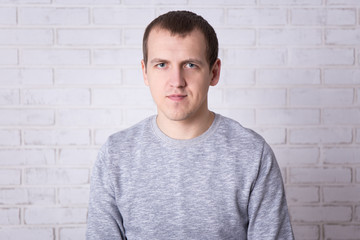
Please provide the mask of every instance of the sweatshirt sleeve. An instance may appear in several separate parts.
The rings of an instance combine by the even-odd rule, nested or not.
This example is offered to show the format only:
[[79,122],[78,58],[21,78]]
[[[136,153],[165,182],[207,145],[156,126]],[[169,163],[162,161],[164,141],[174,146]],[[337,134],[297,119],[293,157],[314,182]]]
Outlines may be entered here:
[[111,164],[109,160],[109,153],[108,155],[106,143],[101,149],[99,153],[93,169],[91,180],[87,227],[86,232],[86,240],[125,239],[121,214],[116,204],[114,190],[111,180]]
[[264,142],[263,152],[256,181],[251,192],[249,201],[248,210],[249,221],[248,230],[248,239],[251,240],[261,239],[268,240],[293,240],[294,238],[290,221],[285,195],[283,183],[280,170],[274,155],[270,147]]

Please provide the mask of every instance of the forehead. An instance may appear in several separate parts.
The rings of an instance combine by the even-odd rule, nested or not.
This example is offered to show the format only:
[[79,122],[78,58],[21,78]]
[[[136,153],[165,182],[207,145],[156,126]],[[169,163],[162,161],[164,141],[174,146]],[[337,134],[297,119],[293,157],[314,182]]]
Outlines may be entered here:
[[149,57],[155,54],[166,51],[172,51],[175,53],[181,51],[185,51],[192,52],[196,54],[206,55],[206,43],[204,35],[201,31],[195,29],[189,33],[183,34],[172,33],[168,30],[163,29],[159,28],[154,28],[149,35],[147,44]]

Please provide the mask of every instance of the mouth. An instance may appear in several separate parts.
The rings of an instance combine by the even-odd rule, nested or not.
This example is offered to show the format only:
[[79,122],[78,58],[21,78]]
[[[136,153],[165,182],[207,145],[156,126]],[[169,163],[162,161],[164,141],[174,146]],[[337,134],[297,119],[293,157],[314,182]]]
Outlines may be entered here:
[[181,94],[171,94],[173,95],[169,95],[166,97],[170,99],[170,100],[178,102],[181,101],[187,97],[187,95]]

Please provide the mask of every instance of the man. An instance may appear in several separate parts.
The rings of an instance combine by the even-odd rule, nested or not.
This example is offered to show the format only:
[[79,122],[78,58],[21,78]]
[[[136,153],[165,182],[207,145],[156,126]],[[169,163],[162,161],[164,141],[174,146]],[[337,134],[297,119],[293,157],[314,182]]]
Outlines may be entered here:
[[218,57],[218,44],[216,35],[213,29],[202,17],[188,11],[175,11],[162,15],[149,24],[144,34],[142,67],[145,84],[149,87],[158,111],[157,115],[148,118],[132,127],[111,136],[101,150],[95,164],[92,177],[87,234],[87,239],[157,239],[257,239],[293,239],[280,171],[272,151],[263,138],[232,120],[212,112],[208,108],[207,94],[209,86],[215,86],[219,80],[221,63]]

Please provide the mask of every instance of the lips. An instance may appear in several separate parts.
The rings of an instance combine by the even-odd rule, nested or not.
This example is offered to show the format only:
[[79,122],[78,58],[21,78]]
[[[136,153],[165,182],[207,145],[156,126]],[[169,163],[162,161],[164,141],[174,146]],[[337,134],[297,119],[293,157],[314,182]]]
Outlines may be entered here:
[[177,102],[181,101],[187,97],[187,95],[185,94],[173,94],[169,95],[166,97],[173,101],[177,101]]

